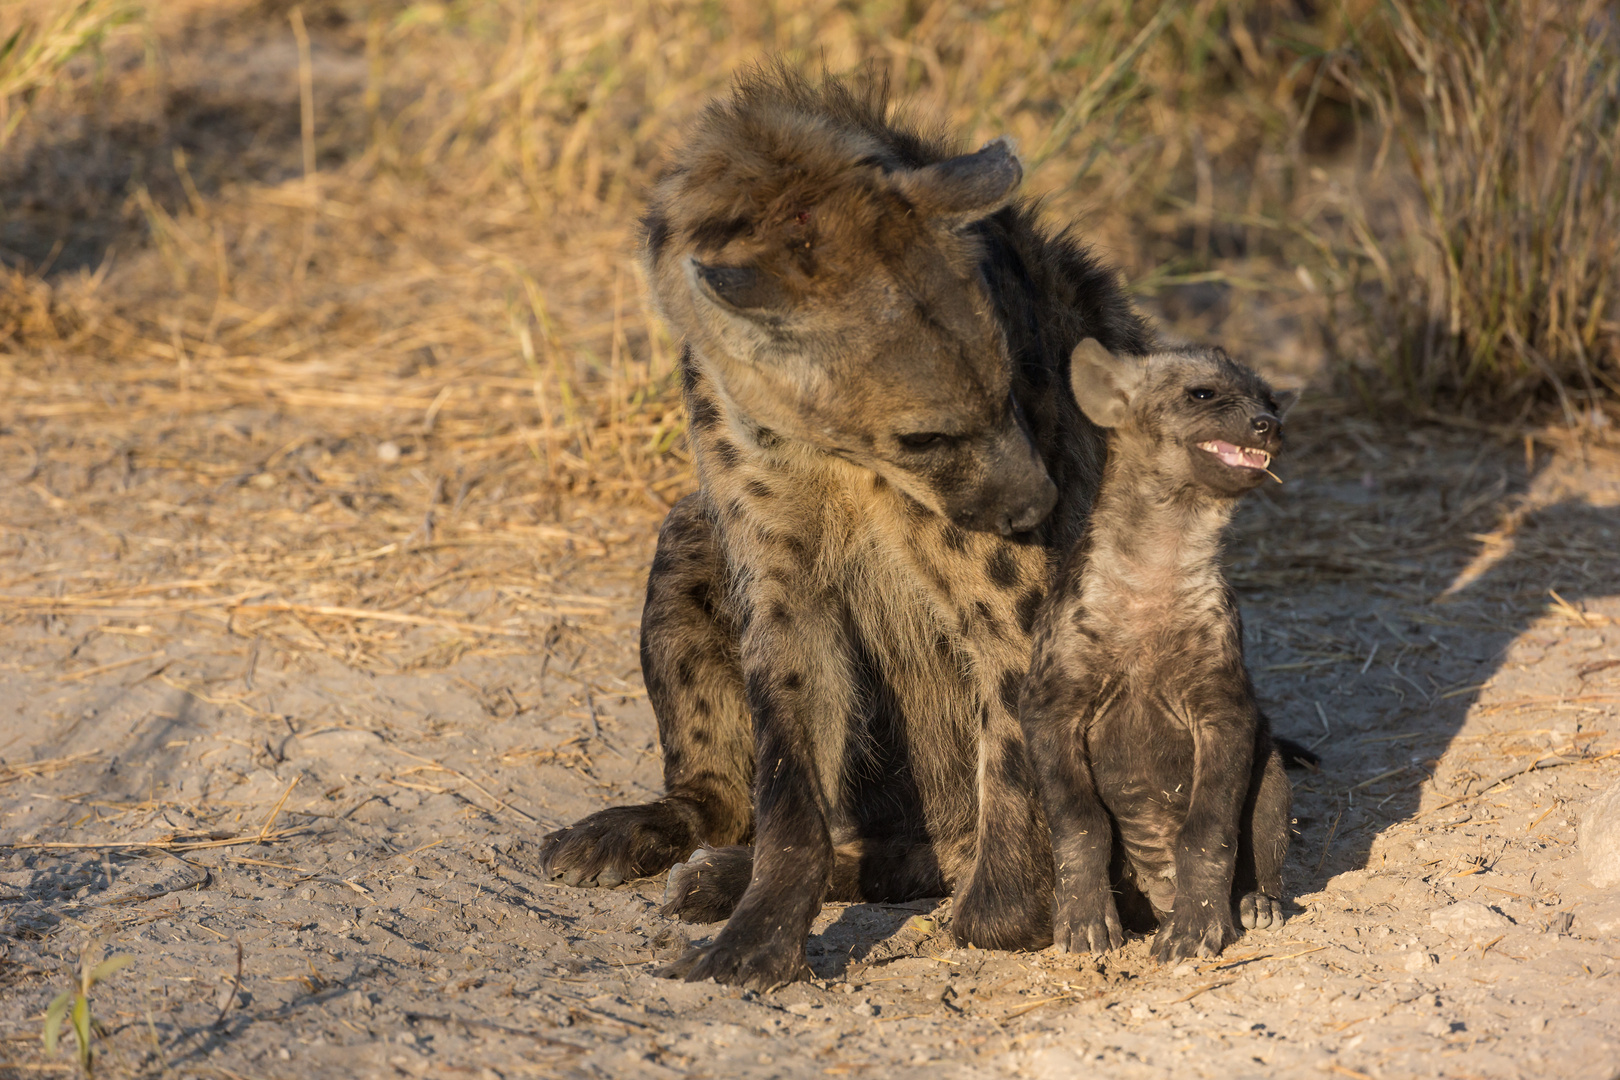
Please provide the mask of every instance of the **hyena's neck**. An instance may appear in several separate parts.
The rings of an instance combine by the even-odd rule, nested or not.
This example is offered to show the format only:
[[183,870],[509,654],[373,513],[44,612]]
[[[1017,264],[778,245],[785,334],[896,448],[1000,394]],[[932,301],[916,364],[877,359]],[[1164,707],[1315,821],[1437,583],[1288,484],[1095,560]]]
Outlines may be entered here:
[[1122,591],[1140,601],[1224,589],[1219,563],[1222,536],[1234,508],[1234,500],[1212,496],[1188,484],[1185,477],[1165,474],[1148,456],[1115,452],[1117,444],[1112,448],[1091,518],[1089,550],[1085,574],[1088,587],[1099,586],[1112,593]]

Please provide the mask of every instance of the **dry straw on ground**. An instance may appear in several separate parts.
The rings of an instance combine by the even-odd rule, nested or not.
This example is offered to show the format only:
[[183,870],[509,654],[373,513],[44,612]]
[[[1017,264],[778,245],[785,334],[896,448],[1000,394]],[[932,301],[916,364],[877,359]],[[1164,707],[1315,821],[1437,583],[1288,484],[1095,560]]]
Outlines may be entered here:
[[[1217,338],[1260,364],[1302,372],[1323,343],[1410,369],[1408,391],[1437,394],[1459,381],[1433,375],[1433,356],[1497,357],[1495,382],[1527,402],[1546,389],[1504,360],[1504,340],[1547,360],[1570,408],[1583,410],[1614,366],[1613,270],[1600,249],[1614,194],[1594,170],[1612,154],[1612,83],[1573,68],[1613,31],[1576,5],[1508,6],[1546,29],[1535,47],[1563,65],[1564,88],[1509,116],[1483,91],[1460,101],[1495,56],[1512,56],[1502,79],[1525,77],[1513,35],[1490,39],[1469,69],[1410,100],[1444,35],[1473,25],[1413,6],[1331,5],[1306,22],[1288,4],[1265,2],[959,4],[707,3],[350,2],[38,0],[0,15],[23,29],[0,68],[10,138],[0,161],[0,381],[0,473],[31,496],[31,515],[0,524],[9,551],[49,547],[49,557],[0,585],[0,619],[95,613],[133,639],[156,620],[206,620],[295,652],[316,651],[379,670],[447,662],[469,649],[530,648],[523,638],[598,621],[600,598],[552,586],[552,560],[598,557],[634,537],[691,485],[673,372],[677,351],[642,298],[634,220],[662,145],[741,67],[771,56],[884,78],[919,119],[950,124],[973,143],[1004,133],[1017,139],[1053,218],[1076,220],[1180,334]],[[1455,171],[1480,157],[1450,158],[1454,128],[1489,144],[1579,106],[1549,170],[1577,186],[1557,220],[1586,246],[1549,278],[1546,236],[1512,270],[1514,311],[1556,294],[1561,314],[1544,325],[1484,317],[1458,298],[1473,272],[1435,276],[1399,229],[1412,203],[1400,177],[1360,190],[1405,160],[1443,197],[1425,237],[1519,235],[1520,202],[1475,203],[1454,223]],[[1470,312],[1440,351],[1401,351],[1406,296]],[[1356,277],[1368,265],[1385,277],[1381,292]]]

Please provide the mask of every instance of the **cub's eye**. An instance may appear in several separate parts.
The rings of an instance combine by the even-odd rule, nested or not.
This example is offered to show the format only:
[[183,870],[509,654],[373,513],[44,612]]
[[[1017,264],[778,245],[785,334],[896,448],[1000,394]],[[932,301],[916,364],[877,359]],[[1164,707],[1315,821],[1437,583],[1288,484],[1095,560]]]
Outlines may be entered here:
[[904,448],[910,450],[921,450],[941,446],[949,442],[951,437],[943,433],[933,432],[921,432],[904,434],[896,436],[897,442]]
[[1189,388],[1187,392],[1189,398],[1196,401],[1207,401],[1212,399],[1215,395],[1215,391],[1211,389],[1202,387]]

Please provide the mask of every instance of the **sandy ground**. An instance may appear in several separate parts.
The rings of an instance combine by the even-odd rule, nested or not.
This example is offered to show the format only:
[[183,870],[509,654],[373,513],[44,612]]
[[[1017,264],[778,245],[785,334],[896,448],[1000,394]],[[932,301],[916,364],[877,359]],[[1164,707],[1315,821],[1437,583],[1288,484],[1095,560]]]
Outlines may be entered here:
[[[549,826],[659,791],[659,752],[636,661],[636,621],[657,515],[579,507],[534,557],[549,590],[575,596],[575,612],[434,670],[379,675],[318,653],[279,649],[169,606],[64,616],[48,610],[68,567],[91,564],[120,527],[116,499],[90,520],[64,515],[38,484],[0,486],[7,598],[0,639],[0,1077],[70,1072],[69,1052],[47,1060],[39,1042],[42,1012],[86,954],[125,953],[135,962],[92,991],[100,1075],[253,1077],[538,1076],[1292,1076],[1613,1077],[1620,1072],[1620,895],[1588,886],[1575,831],[1581,808],[1619,777],[1620,473],[1612,447],[1550,435],[1526,448],[1476,433],[1397,428],[1324,415],[1301,418],[1287,484],[1251,499],[1235,530],[1229,562],[1244,603],[1254,674],[1280,730],[1318,745],[1324,771],[1296,778],[1297,836],[1289,859],[1289,919],[1279,931],[1249,933],[1216,961],[1159,967],[1139,939],[1104,959],[954,949],[949,940],[950,900],[826,907],[809,945],[818,980],[768,995],[659,979],[659,962],[716,931],[660,917],[661,879],[595,892],[551,885],[536,875],[537,840]],[[266,493],[248,485],[214,494],[216,514],[248,516]],[[120,481],[138,496],[184,499],[160,470]],[[474,621],[487,600],[472,591],[455,599]],[[399,626],[430,648],[443,628]],[[194,526],[172,516],[176,543]]]

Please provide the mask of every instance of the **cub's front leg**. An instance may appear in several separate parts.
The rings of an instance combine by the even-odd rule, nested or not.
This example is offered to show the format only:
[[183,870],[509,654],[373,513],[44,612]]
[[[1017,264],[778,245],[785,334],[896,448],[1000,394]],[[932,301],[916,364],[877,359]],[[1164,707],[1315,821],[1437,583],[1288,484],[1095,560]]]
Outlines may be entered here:
[[1183,958],[1216,956],[1238,936],[1232,914],[1231,895],[1239,848],[1241,821],[1249,790],[1256,729],[1254,706],[1243,694],[1192,704],[1186,712],[1192,719],[1195,748],[1195,763],[1188,811],[1177,838],[1175,851],[1176,895],[1170,918],[1162,921],[1152,947],[1152,956],[1163,963]]
[[810,976],[805,949],[809,928],[825,897],[834,858],[827,815],[840,784],[840,769],[852,698],[840,621],[832,617],[832,606],[800,590],[782,588],[756,595],[742,642],[742,664],[755,737],[755,830],[752,878],[727,923],[711,944],[693,949],[665,970],[666,975],[693,981],[708,979],[764,991]]
[[1094,711],[1107,705],[1108,681],[1068,670],[1074,663],[1068,647],[1061,643],[1053,651],[1039,644],[1020,704],[1019,717],[1051,833],[1055,880],[1052,935],[1059,948],[1071,953],[1102,953],[1122,946],[1123,936],[1109,874],[1112,839],[1112,824],[1096,788],[1086,741],[1086,721]]

